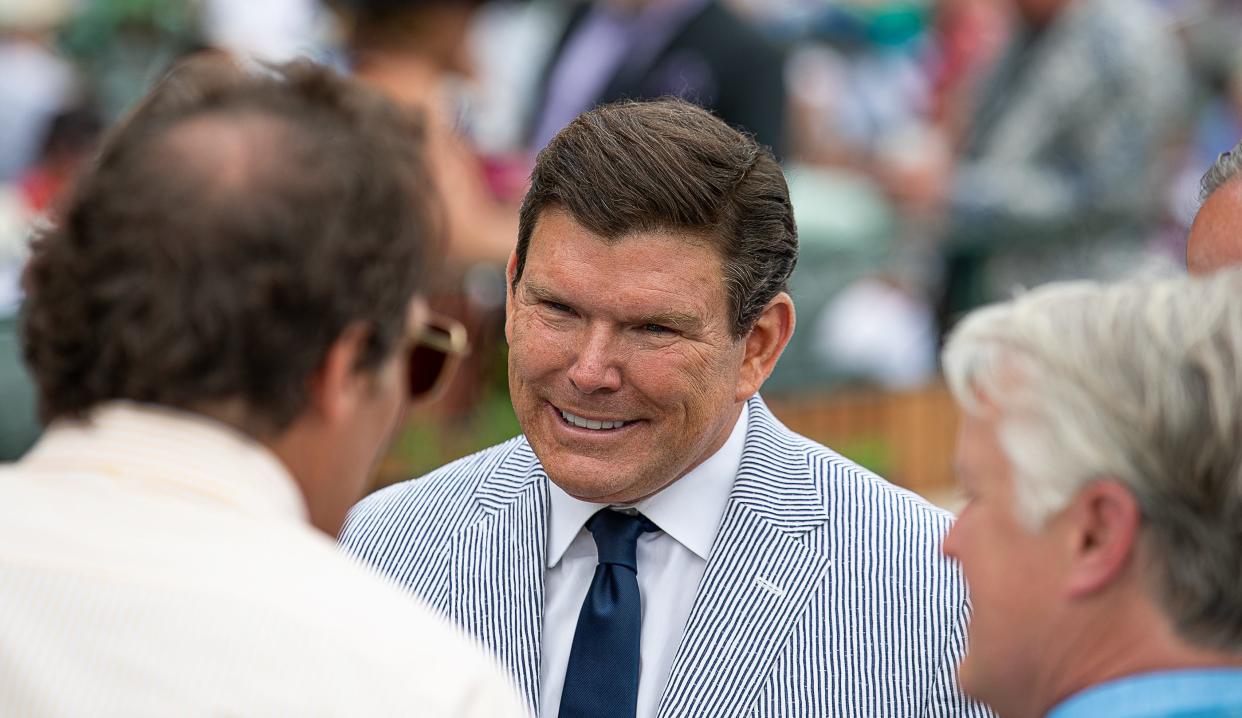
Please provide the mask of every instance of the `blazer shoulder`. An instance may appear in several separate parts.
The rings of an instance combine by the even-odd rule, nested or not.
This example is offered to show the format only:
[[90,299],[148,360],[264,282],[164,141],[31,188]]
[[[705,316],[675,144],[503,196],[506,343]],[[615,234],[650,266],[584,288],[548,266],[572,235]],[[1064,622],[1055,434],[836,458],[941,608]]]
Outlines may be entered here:
[[852,507],[851,513],[865,512],[876,518],[879,514],[903,524],[916,524],[929,530],[939,538],[947,530],[952,521],[952,515],[914,492],[896,485],[826,446],[806,437],[794,434],[795,439],[805,448],[811,474],[820,485],[826,507],[832,515],[839,513],[845,503]]
[[924,526],[939,536],[946,531],[952,519],[949,513],[933,505],[915,493],[897,486],[819,442],[795,432],[786,426],[761,403],[755,402],[750,413],[751,426],[748,432],[748,446],[751,459],[764,462],[773,472],[788,472],[807,475],[819,500],[828,517],[848,517],[871,522],[879,520]]
[[431,538],[430,533],[445,533],[455,528],[470,515],[468,509],[480,487],[516,452],[527,446],[524,437],[520,436],[454,461],[425,475],[391,485],[368,496],[350,510],[340,536],[341,545],[365,560],[393,544],[406,545]]

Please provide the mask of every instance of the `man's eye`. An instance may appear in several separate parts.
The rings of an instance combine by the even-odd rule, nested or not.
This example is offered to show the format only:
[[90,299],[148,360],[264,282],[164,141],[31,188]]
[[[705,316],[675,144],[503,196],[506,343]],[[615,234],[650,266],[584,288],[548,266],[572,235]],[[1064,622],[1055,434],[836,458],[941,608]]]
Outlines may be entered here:
[[653,334],[669,334],[673,333],[673,330],[662,325],[652,323],[648,323],[642,327],[645,332]]
[[572,309],[566,305],[559,303],[545,300],[542,305],[556,313],[572,313]]

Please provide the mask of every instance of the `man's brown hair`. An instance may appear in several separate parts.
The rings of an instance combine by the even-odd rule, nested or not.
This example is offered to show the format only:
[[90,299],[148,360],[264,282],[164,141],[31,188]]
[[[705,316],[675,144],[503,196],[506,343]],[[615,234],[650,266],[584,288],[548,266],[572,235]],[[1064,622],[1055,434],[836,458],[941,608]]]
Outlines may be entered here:
[[786,181],[772,153],[705,110],[677,99],[648,102],[621,102],[586,112],[561,131],[539,155],[521,211],[513,287],[521,278],[532,234],[541,215],[548,210],[564,210],[581,226],[610,242],[637,232],[683,232],[706,238],[722,256],[733,336],[744,337],[772,298],[785,289],[797,259],[797,233]]
[[422,283],[435,219],[417,126],[379,96],[308,62],[245,70],[228,58],[197,59],[173,71],[110,137],[70,198],[59,223],[36,240],[25,280],[24,351],[39,388],[41,414],[45,421],[82,415],[100,402],[122,399],[194,410],[222,402],[242,402],[251,431],[276,432],[288,426],[307,406],[311,376],[349,325],[365,326],[369,336],[356,370],[378,367],[404,337],[408,303]]

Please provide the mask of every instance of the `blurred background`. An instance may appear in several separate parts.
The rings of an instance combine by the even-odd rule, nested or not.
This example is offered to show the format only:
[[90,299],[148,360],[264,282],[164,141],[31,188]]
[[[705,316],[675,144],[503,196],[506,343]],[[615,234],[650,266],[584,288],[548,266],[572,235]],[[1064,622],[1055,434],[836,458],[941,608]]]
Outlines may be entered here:
[[704,105],[772,147],[787,168],[801,236],[801,257],[790,287],[800,315],[795,337],[763,394],[784,422],[897,482],[951,504],[954,408],[938,378],[936,356],[942,335],[963,311],[1048,280],[1182,271],[1185,233],[1198,204],[1198,177],[1242,136],[1242,0],[424,0],[0,0],[0,457],[17,458],[38,436],[33,393],[15,333],[21,303],[20,274],[31,229],[55,220],[57,202],[101,137],[172,63],[190,53],[228,51],[271,62],[306,56],[360,77],[424,119],[432,169],[444,195],[449,239],[436,306],[468,323],[475,352],[447,395],[433,405],[413,408],[377,478],[379,485],[406,478],[519,433],[506,392],[502,269],[516,236],[517,210],[535,154],[566,121],[599,102],[675,94]]

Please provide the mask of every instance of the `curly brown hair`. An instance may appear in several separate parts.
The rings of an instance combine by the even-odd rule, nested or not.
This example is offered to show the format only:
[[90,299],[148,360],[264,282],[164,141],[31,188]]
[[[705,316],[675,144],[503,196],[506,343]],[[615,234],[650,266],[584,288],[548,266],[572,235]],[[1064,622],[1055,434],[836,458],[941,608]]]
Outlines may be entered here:
[[96,162],[79,181],[58,224],[36,239],[24,282],[23,339],[25,355],[39,388],[42,419],[80,416],[100,402],[122,399],[194,410],[214,403],[242,401],[253,431],[275,433],[285,428],[306,408],[309,379],[346,327],[360,323],[370,330],[357,370],[373,369],[391,354],[404,334],[408,303],[423,284],[437,234],[432,189],[422,161],[421,132],[407,116],[371,91],[308,62],[245,69],[232,60],[198,58],[174,70],[107,139]]

